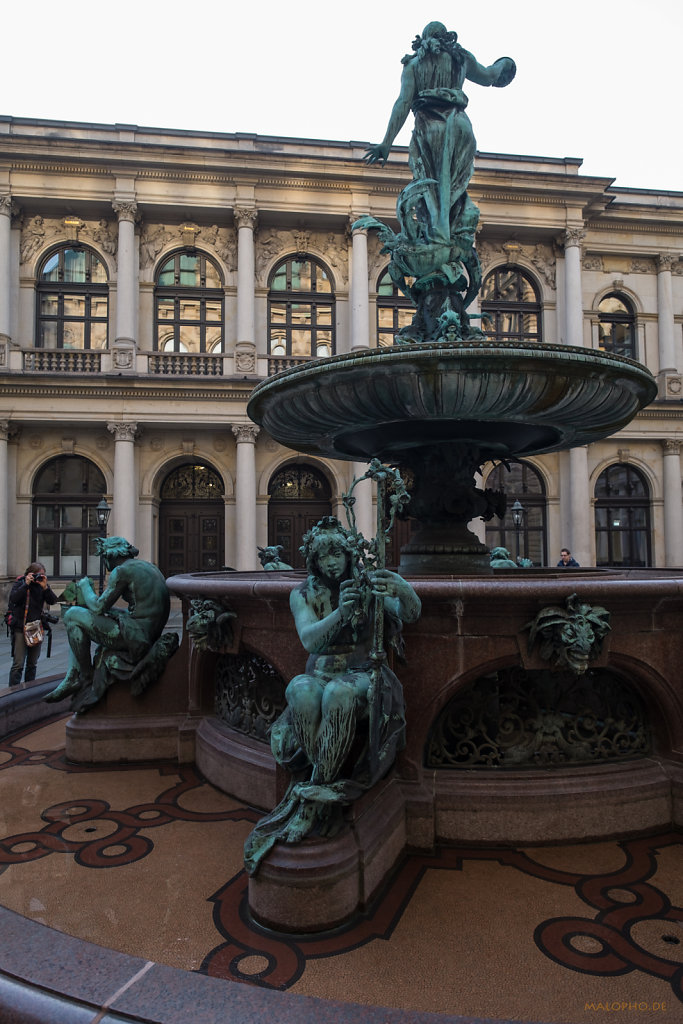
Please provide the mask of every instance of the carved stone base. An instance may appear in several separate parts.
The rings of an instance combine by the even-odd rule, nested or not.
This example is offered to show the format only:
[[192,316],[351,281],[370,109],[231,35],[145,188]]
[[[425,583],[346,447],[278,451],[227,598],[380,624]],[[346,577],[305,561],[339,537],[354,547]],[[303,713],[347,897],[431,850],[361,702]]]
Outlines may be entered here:
[[257,808],[269,809],[276,805],[283,794],[279,791],[286,786],[286,779],[278,788],[278,770],[268,744],[259,742],[230,728],[215,718],[204,718],[197,732],[196,743],[196,764],[206,779],[223,791]]
[[194,762],[195,733],[198,721],[183,715],[123,717],[114,718],[92,712],[82,716],[73,715],[66,724],[66,758],[76,763],[95,763],[170,760],[180,763]]
[[404,801],[398,783],[392,778],[383,781],[350,808],[348,826],[334,839],[310,839],[294,845],[277,842],[249,882],[249,908],[256,921],[275,930],[300,933],[325,931],[341,924],[366,907],[393,870],[406,844]]

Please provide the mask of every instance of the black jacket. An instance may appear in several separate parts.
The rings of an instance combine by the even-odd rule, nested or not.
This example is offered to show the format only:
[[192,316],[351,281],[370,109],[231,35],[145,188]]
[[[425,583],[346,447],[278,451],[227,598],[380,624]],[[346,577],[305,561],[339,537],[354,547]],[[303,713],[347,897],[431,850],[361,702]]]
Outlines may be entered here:
[[27,589],[29,590],[29,598],[28,613],[25,621],[34,621],[41,618],[44,604],[53,605],[59,600],[49,586],[45,589],[35,582],[27,586],[25,578],[21,577],[14,584],[10,592],[8,606],[13,619],[11,625],[13,630],[22,630],[24,623],[24,615],[26,603]]

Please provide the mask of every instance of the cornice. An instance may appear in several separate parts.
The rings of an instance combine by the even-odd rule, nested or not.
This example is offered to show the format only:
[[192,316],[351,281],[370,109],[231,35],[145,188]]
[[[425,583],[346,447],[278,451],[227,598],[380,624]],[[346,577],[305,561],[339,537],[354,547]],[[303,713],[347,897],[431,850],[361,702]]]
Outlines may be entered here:
[[102,383],[102,377],[92,383],[69,384],[66,379],[55,380],[53,374],[48,378],[43,375],[37,374],[29,379],[24,375],[18,381],[8,374],[0,378],[0,384],[3,395],[33,398],[88,399],[101,398],[111,405],[112,400],[160,400],[172,402],[198,400],[233,400],[247,402],[255,385],[247,387],[229,385],[219,388],[209,386],[202,388],[193,383],[186,387],[181,379],[171,386],[166,383],[158,388],[147,386],[123,385],[117,376],[116,383]]
[[589,220],[587,227],[591,230],[634,233],[634,230],[644,233],[683,236],[683,221],[673,225],[667,223],[663,216],[661,220],[651,221],[643,221],[636,215],[630,214],[625,211],[624,217],[630,219],[621,220],[603,219]]

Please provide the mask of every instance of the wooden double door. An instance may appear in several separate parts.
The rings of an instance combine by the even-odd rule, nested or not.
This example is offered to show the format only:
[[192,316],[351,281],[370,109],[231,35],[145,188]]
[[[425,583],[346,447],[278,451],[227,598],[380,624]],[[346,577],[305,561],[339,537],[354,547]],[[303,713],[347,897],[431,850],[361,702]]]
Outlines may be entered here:
[[223,502],[169,501],[162,502],[159,515],[160,554],[159,565],[162,573],[166,576],[189,572],[219,571],[224,565],[224,549],[225,526]]
[[297,569],[305,569],[305,561],[299,551],[304,534],[314,526],[322,517],[331,515],[331,506],[329,501],[281,501],[271,499],[268,508],[268,545],[280,544],[283,549],[280,556],[283,561]]

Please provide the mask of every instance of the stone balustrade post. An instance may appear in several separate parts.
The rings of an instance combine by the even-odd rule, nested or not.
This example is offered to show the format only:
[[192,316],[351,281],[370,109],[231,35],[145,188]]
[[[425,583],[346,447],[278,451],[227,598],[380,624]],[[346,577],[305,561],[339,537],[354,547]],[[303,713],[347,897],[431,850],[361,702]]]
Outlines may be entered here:
[[235,496],[236,520],[235,569],[242,571],[252,571],[259,568],[256,534],[256,482],[255,449],[256,439],[260,431],[259,426],[244,423],[232,425],[232,431],[236,439],[236,463]]
[[136,482],[134,445],[139,424],[132,422],[109,422],[106,427],[115,437],[113,501],[113,527],[109,531],[110,535],[122,536],[134,545],[136,541]]

